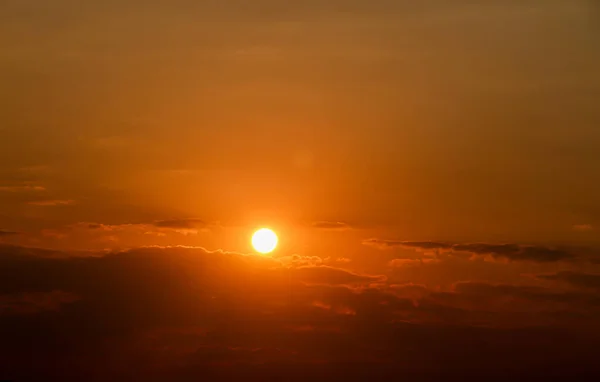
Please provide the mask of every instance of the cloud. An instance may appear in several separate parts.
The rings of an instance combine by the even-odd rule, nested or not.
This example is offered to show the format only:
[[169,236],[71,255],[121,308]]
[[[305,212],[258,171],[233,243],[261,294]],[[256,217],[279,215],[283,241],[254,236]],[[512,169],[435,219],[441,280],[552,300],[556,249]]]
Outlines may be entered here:
[[45,187],[39,186],[25,185],[22,185],[18,186],[0,186],[0,192],[8,192],[12,193],[27,192],[39,192],[44,191],[47,189]]
[[62,305],[78,301],[79,297],[71,293],[60,291],[52,291],[50,292],[37,292],[31,293],[25,292],[10,294],[0,295],[0,316],[7,315],[20,315],[35,314],[47,311],[58,311]]
[[29,205],[40,206],[63,206],[72,205],[76,203],[76,201],[72,200],[43,200],[39,201],[33,201],[28,203]]
[[595,370],[594,348],[599,344],[590,333],[600,316],[595,293],[564,293],[543,288],[459,282],[452,290],[429,289],[422,285],[388,285],[384,277],[328,266],[285,266],[279,259],[196,247],[143,247],[121,251],[77,253],[0,245],[0,339],[0,362],[12,380],[131,380],[133,376],[153,380],[187,381],[192,380],[230,381],[235,380],[306,380],[363,380],[367,376],[392,379],[398,375],[425,377],[433,362],[439,375],[430,378],[484,374],[510,364],[515,375],[534,371],[555,374],[545,366],[557,364],[570,370]]
[[78,223],[79,225],[91,230],[101,229],[102,230],[109,230],[111,229],[110,226],[104,225],[105,224],[93,223]]
[[35,165],[33,166],[28,166],[19,168],[18,171],[21,172],[28,174],[44,174],[48,173],[52,171],[52,167],[48,165]]
[[184,229],[206,228],[209,224],[204,221],[200,219],[192,218],[186,219],[180,219],[162,220],[152,223],[157,227],[161,228]]
[[589,232],[594,230],[593,226],[589,224],[578,224],[580,225],[575,225],[573,226],[573,230],[581,232]]
[[146,224],[132,224],[128,223],[122,224],[108,224],[89,222],[79,222],[65,227],[65,229],[77,230],[78,229],[84,230],[99,231],[118,231],[125,230],[133,228],[143,228],[149,226]]
[[64,239],[68,237],[68,235],[63,231],[55,229],[42,229],[41,231],[41,235],[45,237],[57,239]]
[[497,284],[485,282],[469,281],[456,283],[451,292],[433,292],[425,297],[424,301],[429,300],[445,306],[464,309],[476,312],[493,312],[497,317],[481,315],[476,319],[493,322],[497,325],[555,325],[560,321],[562,326],[567,327],[585,317],[586,324],[580,321],[582,325],[589,325],[594,318],[600,314],[600,299],[596,294],[575,292],[568,292],[527,285]]
[[420,266],[418,265],[439,263],[441,261],[437,259],[425,258],[421,258],[423,259],[394,259],[390,261],[389,265],[393,267]]
[[538,301],[569,302],[573,301],[573,296],[583,296],[563,292],[551,291],[547,289],[539,287],[507,284],[494,284],[486,282],[472,282],[459,282],[454,285],[454,291],[459,294],[470,295],[477,295],[484,296],[488,298],[497,297],[504,297],[508,296],[521,298],[530,301]]
[[353,261],[349,258],[340,257],[336,258],[334,258],[328,257],[324,259],[324,262],[329,263],[349,263]]
[[335,285],[342,284],[349,284],[370,282],[385,281],[385,276],[362,275],[342,269],[328,266],[304,266],[295,269],[294,274],[299,280],[310,283],[319,284],[331,284]]
[[372,238],[373,239],[369,239],[363,240],[362,244],[365,245],[374,247],[382,250],[399,247],[402,247],[402,241],[386,240],[384,240]]
[[407,248],[426,249],[424,250],[435,249],[449,249],[453,247],[450,244],[438,242],[401,242],[397,245]]
[[344,231],[352,229],[352,227],[348,224],[343,222],[329,221],[318,221],[313,223],[310,225],[314,228],[337,231]]
[[12,236],[20,234],[20,233],[15,231],[11,231],[0,229],[0,237],[8,236]]
[[200,231],[207,231],[212,225],[200,219],[192,218],[188,218],[186,219],[177,219],[165,220],[157,221],[152,223],[153,225],[161,230],[170,230],[186,235],[192,234],[196,234]]
[[452,245],[440,242],[414,242],[391,240],[386,240],[373,238],[371,239],[367,239],[363,241],[363,245],[372,246],[381,250],[396,248],[412,248],[428,250],[439,249],[451,249]]
[[376,239],[369,239],[362,242],[363,244],[376,247],[380,249],[399,248],[406,248],[418,250],[436,250],[443,251],[464,252],[473,255],[483,256],[488,255],[494,258],[505,259],[516,261],[553,262],[565,260],[573,260],[576,256],[567,250],[538,246],[514,244],[467,243],[463,244],[458,243],[428,242],[395,241]]
[[324,264],[324,259],[317,256],[309,256],[293,255],[291,256],[285,256],[279,257],[276,259],[286,266],[292,266],[296,267],[305,266],[315,266]]
[[293,267],[308,266],[330,265],[335,264],[347,264],[351,262],[351,259],[345,258],[334,258],[328,257],[324,258],[324,259],[318,256],[303,256],[295,254],[296,255],[288,256],[277,257],[278,261],[287,266],[295,266]]
[[495,258],[503,258],[514,261],[522,261],[526,260],[540,262],[552,262],[564,260],[568,260],[574,258],[573,254],[569,253],[568,251],[539,246],[530,246],[514,244],[500,244],[500,245],[480,243],[472,244],[456,244],[452,246],[453,251],[466,252],[478,255],[490,255]]
[[215,224],[206,222],[201,219],[193,218],[186,218],[184,219],[177,219],[159,220],[150,222],[134,223],[112,224],[108,224],[93,222],[81,222],[72,225],[66,228],[77,230],[104,231],[133,231],[142,234],[164,236],[164,232],[175,232],[186,235],[195,234],[201,231],[206,231],[215,226]]
[[565,282],[573,286],[577,287],[595,289],[600,289],[600,275],[596,274],[582,273],[570,271],[563,271],[555,274],[547,275],[538,275],[537,277],[541,279],[550,280],[560,281]]

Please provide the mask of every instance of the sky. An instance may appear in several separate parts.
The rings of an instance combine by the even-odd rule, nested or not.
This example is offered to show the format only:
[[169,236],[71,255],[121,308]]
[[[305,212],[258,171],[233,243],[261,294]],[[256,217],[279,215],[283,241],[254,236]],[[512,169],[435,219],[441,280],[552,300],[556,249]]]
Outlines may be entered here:
[[[0,0],[0,339],[0,379],[29,380],[215,380],[387,380],[404,374],[407,380],[429,380],[450,375],[503,378],[512,375],[600,373],[592,354],[600,343],[600,40],[600,4],[594,0],[314,0],[287,2],[271,0],[105,0]],[[273,253],[261,256],[250,245],[253,231],[266,226],[279,234],[279,245]]]

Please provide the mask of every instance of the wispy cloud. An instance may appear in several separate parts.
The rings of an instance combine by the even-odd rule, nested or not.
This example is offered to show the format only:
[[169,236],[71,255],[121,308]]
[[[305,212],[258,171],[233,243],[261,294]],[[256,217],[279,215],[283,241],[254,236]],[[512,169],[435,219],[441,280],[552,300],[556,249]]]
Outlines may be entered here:
[[185,235],[194,235],[204,231],[208,231],[212,228],[216,227],[218,223],[213,223],[197,218],[180,218],[178,219],[168,219],[149,222],[142,222],[115,224],[109,224],[93,222],[82,222],[74,224],[65,228],[68,230],[106,231],[113,232],[137,232],[141,234],[163,236],[169,232],[176,232]]
[[329,266],[304,266],[295,269],[296,276],[301,280],[308,283],[321,284],[330,284],[334,285],[339,284],[347,284],[385,281],[386,277],[379,275],[367,275],[355,273],[347,270]]
[[327,230],[339,231],[343,231],[352,229],[352,228],[348,223],[335,221],[316,221],[311,224],[312,227],[315,228]]
[[23,185],[20,185],[16,186],[0,186],[0,192],[9,192],[13,193],[26,192],[39,192],[44,191],[47,189],[46,188],[42,186]]
[[573,226],[573,230],[581,232],[589,232],[594,230],[593,226],[589,224],[578,224],[580,225],[575,225]]
[[158,232],[168,230],[177,232],[181,234],[188,235],[192,234],[193,235],[197,234],[202,231],[208,231],[215,224],[208,223],[201,219],[195,218],[185,218],[181,219],[176,219],[162,220],[156,221],[150,224],[151,226],[155,227],[160,231]]
[[19,232],[6,230],[0,229],[0,237],[7,236],[11,236],[20,234]]
[[76,204],[76,200],[43,200],[39,201],[33,201],[28,203],[29,205],[40,206],[64,206]]
[[540,279],[558,281],[564,282],[576,287],[596,289],[600,289],[600,274],[596,274],[584,273],[569,271],[563,271],[555,274],[545,275],[538,275],[537,277]]
[[425,264],[433,264],[438,263],[441,261],[437,259],[427,258],[423,258],[421,259],[394,259],[390,261],[389,266],[394,267],[417,266]]
[[374,247],[382,250],[396,248],[407,248],[432,249],[449,249],[453,246],[450,244],[439,242],[414,242],[394,240],[388,240],[372,238],[371,239],[367,239],[362,242],[365,245]]
[[379,249],[402,248],[418,250],[435,250],[468,253],[472,255],[483,256],[490,256],[494,258],[501,258],[516,261],[555,262],[555,261],[568,260],[575,258],[574,254],[567,250],[542,246],[527,245],[511,243],[505,244],[481,243],[457,243],[431,242],[421,242],[401,241],[374,239],[363,240],[364,245],[372,246]]

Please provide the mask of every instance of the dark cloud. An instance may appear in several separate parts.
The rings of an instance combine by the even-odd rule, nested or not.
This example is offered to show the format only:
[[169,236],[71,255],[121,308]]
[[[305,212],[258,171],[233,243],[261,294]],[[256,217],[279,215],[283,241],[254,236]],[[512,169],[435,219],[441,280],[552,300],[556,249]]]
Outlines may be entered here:
[[390,261],[389,265],[392,267],[398,267],[417,266],[425,264],[435,264],[440,262],[440,260],[436,259],[426,258],[422,258],[420,259],[394,259]]
[[9,264],[13,261],[18,260],[52,258],[59,258],[68,257],[71,255],[62,251],[37,248],[32,248],[17,246],[0,244],[0,264]]
[[295,269],[295,274],[298,279],[308,283],[325,284],[348,284],[370,282],[383,281],[386,277],[381,276],[362,275],[338,268],[327,266],[304,266]]
[[0,237],[7,236],[11,236],[20,234],[18,233],[20,232],[11,231],[0,229]]
[[72,205],[76,203],[76,201],[72,200],[40,200],[38,201],[32,201],[28,203],[29,205],[40,206],[45,206],[49,207],[54,206],[63,206]]
[[577,287],[596,289],[600,289],[600,275],[596,274],[581,273],[577,272],[567,271],[563,271],[558,273],[550,275],[540,275],[538,276],[540,279],[562,281]]
[[466,252],[478,255],[490,255],[496,258],[503,258],[514,261],[523,260],[542,262],[551,262],[563,260],[568,260],[574,258],[574,255],[565,250],[551,248],[538,246],[529,246],[514,244],[503,244],[499,245],[479,243],[473,244],[456,244],[451,247],[455,251]]
[[208,227],[208,223],[200,219],[192,218],[186,219],[177,219],[165,220],[157,221],[153,223],[156,227],[162,228],[185,229],[189,229],[204,228]]
[[88,223],[90,224],[86,224],[86,226],[87,228],[92,230],[99,229],[103,229],[104,225],[96,223]]
[[427,250],[430,249],[448,249],[452,247],[450,244],[443,243],[439,242],[401,242],[399,245],[403,247],[410,248],[415,248]]
[[314,222],[310,225],[314,228],[316,228],[328,230],[337,230],[339,231],[348,230],[352,228],[349,224],[343,222],[327,221],[316,221],[318,222]]
[[554,302],[571,304],[577,302],[583,302],[591,306],[600,304],[600,298],[593,294],[588,294],[554,291],[539,287],[518,285],[502,284],[492,284],[484,282],[461,282],[455,284],[454,291],[459,294],[484,296],[487,298],[500,298],[509,296],[515,298],[519,298],[529,302]]
[[413,242],[394,240],[386,240],[373,238],[362,241],[364,245],[372,246],[380,249],[399,248],[404,248],[431,249],[433,250],[438,249],[450,249],[452,244],[448,244],[440,242]]
[[468,253],[474,255],[488,255],[497,258],[502,258],[514,261],[557,262],[555,261],[570,260],[576,258],[575,254],[567,250],[538,246],[514,244],[465,243],[467,244],[456,243],[428,242],[397,241],[374,239],[363,240],[363,244],[373,246],[381,249],[392,248],[407,248],[421,250],[438,250]]
[[[597,371],[593,351],[600,342],[594,326],[599,316],[591,294],[564,295],[541,288],[464,283],[449,291],[432,290],[420,285],[388,285],[383,278],[325,266],[290,266],[270,257],[184,247],[147,247],[115,252],[70,253],[0,245],[0,339],[0,378],[13,380],[126,381],[140,378],[151,381],[225,381],[300,380],[357,381],[367,377],[392,380],[399,375],[430,380],[487,375],[491,369],[498,380],[517,375],[562,375],[576,370],[580,373]],[[434,363],[437,375],[429,374]]]
[[76,301],[80,298],[73,294],[60,291],[54,291],[50,292],[20,293],[4,295],[0,295],[0,316],[5,315],[19,315],[34,314],[46,311],[58,311],[63,304],[71,303]]
[[382,249],[398,247],[400,247],[403,243],[400,241],[384,240],[376,239],[367,239],[362,242],[365,245],[371,246]]
[[184,234],[195,234],[199,231],[208,229],[215,225],[206,222],[201,219],[193,218],[188,218],[184,219],[175,219],[161,220],[150,222],[143,222],[116,224],[108,224],[92,222],[81,222],[65,228],[72,230],[82,229],[84,230],[121,231],[129,231],[144,234],[154,233],[159,234],[166,231],[176,232]]

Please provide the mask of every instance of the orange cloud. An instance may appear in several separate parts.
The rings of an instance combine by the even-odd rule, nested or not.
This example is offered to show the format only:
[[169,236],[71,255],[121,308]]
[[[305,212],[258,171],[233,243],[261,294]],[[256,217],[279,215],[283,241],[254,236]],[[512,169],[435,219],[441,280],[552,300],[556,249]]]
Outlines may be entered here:
[[503,259],[513,261],[530,261],[543,263],[548,262],[566,261],[573,260],[577,257],[575,253],[567,249],[561,248],[553,248],[544,246],[528,245],[511,243],[505,244],[481,243],[454,243],[432,242],[416,242],[373,239],[363,241],[364,245],[372,246],[379,249],[402,248],[412,249],[422,251],[451,251],[455,253],[466,253],[478,256],[490,256],[495,259]]
[[63,206],[72,205],[76,203],[76,201],[74,200],[43,200],[39,201],[33,201],[28,203],[29,205],[40,206]]
[[352,227],[348,224],[343,222],[329,221],[316,221],[318,222],[314,222],[310,225],[314,228],[336,231],[344,231],[352,229]]
[[431,264],[438,263],[441,261],[437,259],[425,258],[421,258],[423,259],[394,259],[388,264],[393,267],[413,266],[417,266],[425,264]]
[[582,232],[586,232],[593,231],[594,229],[592,225],[588,224],[582,224],[578,225],[574,225],[573,227],[573,230]]
[[0,192],[9,192],[13,193],[22,192],[36,192],[45,191],[46,189],[45,187],[39,186],[25,185],[22,185],[18,186],[0,186]]

